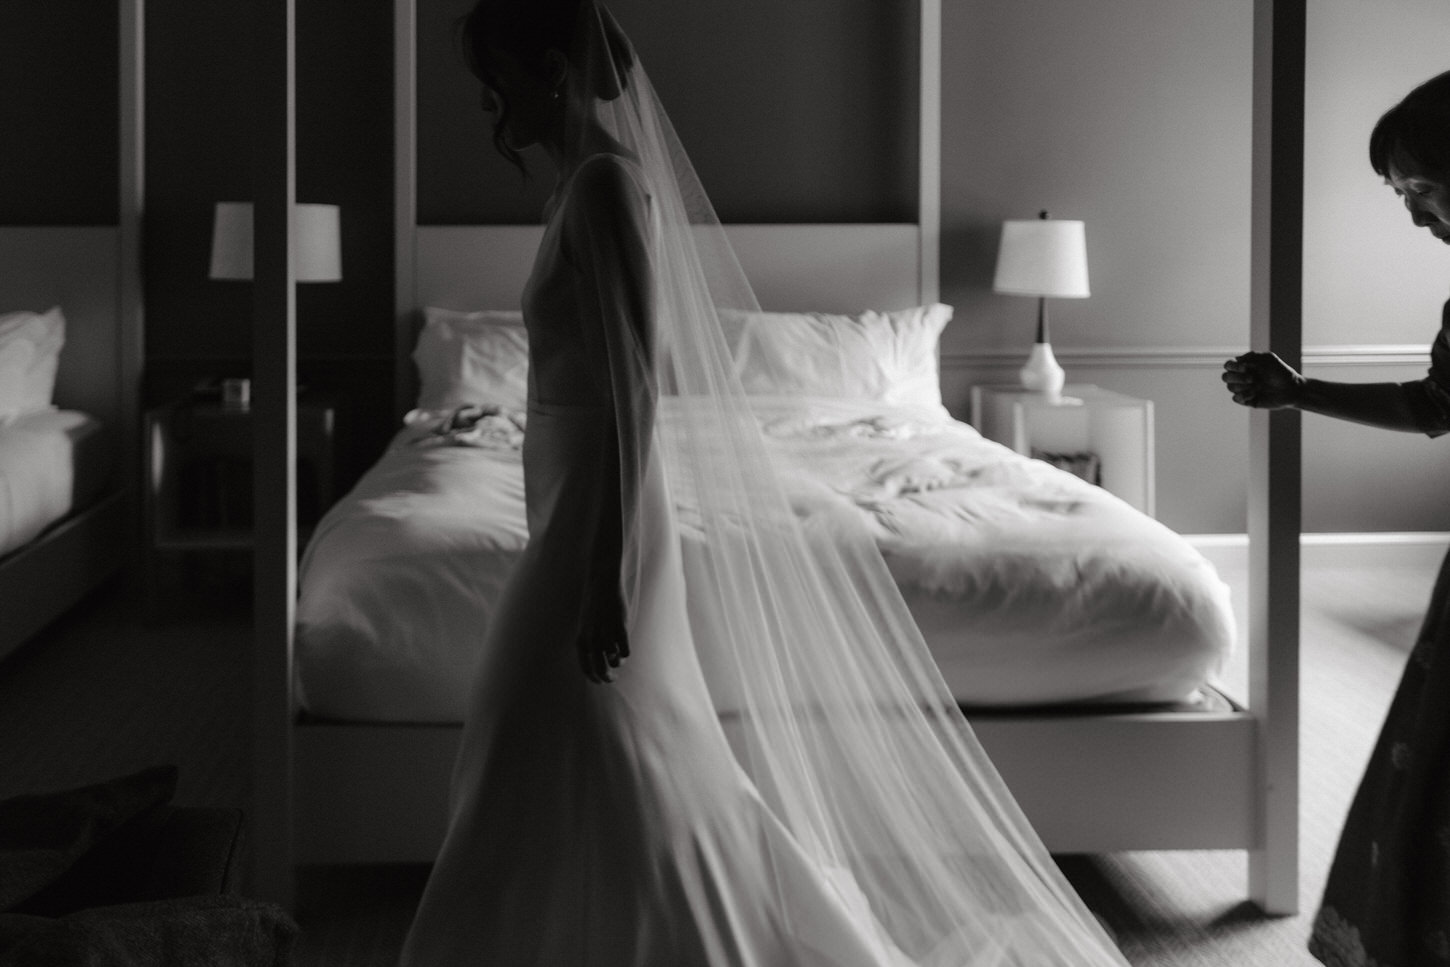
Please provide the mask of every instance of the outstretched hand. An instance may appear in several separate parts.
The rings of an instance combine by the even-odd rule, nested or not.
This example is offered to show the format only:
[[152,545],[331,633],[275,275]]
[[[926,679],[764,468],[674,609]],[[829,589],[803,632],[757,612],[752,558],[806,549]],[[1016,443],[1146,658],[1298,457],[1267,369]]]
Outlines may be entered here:
[[1296,405],[1304,378],[1276,355],[1269,352],[1248,352],[1225,362],[1222,378],[1236,403],[1254,408],[1277,409]]
[[581,667],[588,681],[598,684],[614,682],[614,672],[630,654],[626,618],[626,606],[621,593],[617,588],[592,598],[585,608],[577,648]]

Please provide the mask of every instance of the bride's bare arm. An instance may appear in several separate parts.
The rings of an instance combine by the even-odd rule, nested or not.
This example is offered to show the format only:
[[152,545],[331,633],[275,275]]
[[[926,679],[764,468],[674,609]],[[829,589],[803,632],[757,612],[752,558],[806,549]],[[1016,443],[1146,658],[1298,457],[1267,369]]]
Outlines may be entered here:
[[585,163],[576,175],[568,202],[566,252],[578,272],[591,309],[582,320],[581,336],[589,352],[602,398],[612,400],[617,431],[608,466],[600,467],[603,517],[589,547],[591,574],[578,647],[582,670],[592,682],[609,682],[629,652],[623,567],[635,527],[640,483],[649,452],[656,400],[653,366],[653,279],[647,239],[647,199],[636,180],[619,159],[603,156]]

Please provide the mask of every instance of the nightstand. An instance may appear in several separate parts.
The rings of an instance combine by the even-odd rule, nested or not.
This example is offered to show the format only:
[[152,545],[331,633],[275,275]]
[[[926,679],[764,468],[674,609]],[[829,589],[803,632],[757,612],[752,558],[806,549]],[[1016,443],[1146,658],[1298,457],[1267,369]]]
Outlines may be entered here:
[[[218,552],[248,550],[252,547],[252,469],[253,433],[250,409],[212,400],[184,399],[146,410],[144,432],[146,486],[144,500],[147,590],[154,597],[161,555],[189,552]],[[297,399],[296,410],[298,528],[300,541],[332,503],[336,406],[327,398],[306,396]]]
[[984,437],[1007,445],[1018,453],[1043,459],[1086,477],[1150,516],[1155,508],[1153,402],[1087,385],[1068,385],[1062,390],[1062,403],[1051,403],[1040,394],[1014,386],[975,386],[971,394],[971,421]]

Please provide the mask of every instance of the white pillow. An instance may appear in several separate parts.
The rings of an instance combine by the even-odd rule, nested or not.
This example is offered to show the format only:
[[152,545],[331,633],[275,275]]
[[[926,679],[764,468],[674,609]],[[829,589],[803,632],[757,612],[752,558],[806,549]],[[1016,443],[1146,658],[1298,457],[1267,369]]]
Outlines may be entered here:
[[60,351],[65,341],[65,320],[59,307],[54,307],[43,313],[24,311],[0,314],[0,424],[8,423],[21,414],[48,409],[52,404]]
[[527,334],[519,311],[489,311],[463,312],[429,307],[424,310],[425,322],[412,355],[421,379],[417,408],[450,410],[469,403],[493,403],[513,410],[526,407],[528,359]]
[[954,313],[951,306],[936,304],[889,312],[868,311],[852,316],[821,313],[722,312],[722,321],[745,392],[752,395],[811,395],[885,402],[895,404],[941,406],[937,347],[939,335]]

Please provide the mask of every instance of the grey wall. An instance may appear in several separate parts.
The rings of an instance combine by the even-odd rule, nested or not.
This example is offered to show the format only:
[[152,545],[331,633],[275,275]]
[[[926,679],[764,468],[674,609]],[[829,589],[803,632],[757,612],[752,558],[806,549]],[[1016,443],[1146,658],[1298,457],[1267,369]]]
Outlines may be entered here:
[[1420,82],[1450,68],[1450,5],[1438,0],[1400,0],[1372,5],[1352,0],[1322,0],[1310,6],[1306,148],[1305,298],[1306,342],[1318,345],[1409,344],[1423,347],[1435,330],[1441,304],[1450,292],[1450,251],[1410,224],[1406,212],[1368,166],[1366,145],[1369,131],[1382,112]]
[[[1033,332],[1031,300],[992,295],[990,281],[1000,220],[1034,215],[1039,208],[1086,221],[1092,297],[1053,302],[1053,346],[1072,379],[1154,399],[1157,418],[1158,517],[1184,533],[1243,531],[1247,417],[1223,393],[1218,371],[1223,357],[1247,347],[1252,0],[1164,3],[1153,0],[1018,0],[966,0],[945,4],[943,295],[959,312],[944,338],[948,391],[962,410],[972,381],[1012,382]],[[1431,0],[1365,4],[1357,0],[1319,0],[1311,6],[1306,134],[1305,339],[1309,374],[1351,381],[1418,378],[1450,283],[1450,255],[1409,220],[1367,165],[1364,146],[1375,117],[1418,82],[1449,67],[1450,5]],[[1419,530],[1450,526],[1439,482],[1450,468],[1450,449],[1420,437],[1372,431],[1305,417],[1305,528],[1312,531]]]
[[[1429,362],[1425,351],[1439,322],[1441,305],[1450,293],[1450,250],[1411,224],[1405,210],[1367,165],[1366,136],[1381,113],[1421,81],[1450,68],[1450,6],[1438,0],[1397,0],[1382,4],[1335,0],[1311,5],[1306,138],[1305,343],[1320,349],[1310,375],[1349,381],[1397,381],[1421,378]],[[1450,502],[1445,495],[1450,472],[1450,439],[1382,432],[1308,416],[1305,423],[1306,530],[1450,530]]]

